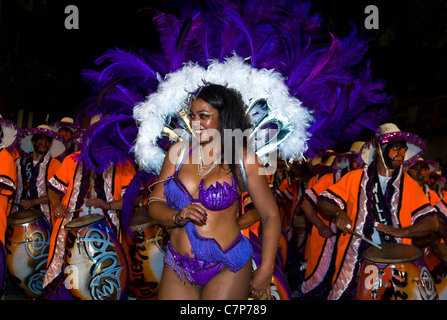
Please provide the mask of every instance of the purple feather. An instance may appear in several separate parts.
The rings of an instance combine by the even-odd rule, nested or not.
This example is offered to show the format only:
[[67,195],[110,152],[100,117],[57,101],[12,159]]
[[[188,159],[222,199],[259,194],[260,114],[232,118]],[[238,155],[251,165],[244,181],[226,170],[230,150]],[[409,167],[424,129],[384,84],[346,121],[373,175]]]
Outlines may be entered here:
[[[392,99],[385,91],[385,81],[371,79],[370,63],[364,61],[368,48],[368,44],[362,31],[352,24],[352,31],[343,38],[336,37],[326,30],[322,16],[314,12],[310,1],[263,0],[232,1],[228,0],[212,0],[204,2],[184,1],[172,2],[176,7],[177,15],[165,12],[157,12],[153,19],[158,29],[161,46],[161,53],[129,52],[118,49],[111,49],[95,61],[101,66],[106,64],[101,72],[83,71],[83,78],[93,88],[94,96],[87,99],[79,109],[81,114],[105,113],[115,115],[121,114],[130,115],[134,105],[156,90],[158,83],[167,73],[175,71],[189,60],[206,67],[211,59],[223,60],[234,53],[245,58],[250,58],[253,67],[274,69],[284,75],[290,94],[300,99],[305,107],[312,111],[315,119],[309,131],[312,135],[306,156],[312,156],[339,143],[352,141],[365,130],[376,130],[390,115],[384,106]],[[117,146],[119,155],[127,147],[126,142],[132,143],[120,137],[119,125],[113,131],[122,143]]]
[[95,170],[96,172],[101,173],[108,169],[112,165],[123,164],[128,161],[135,163],[133,151],[133,145],[138,131],[134,120],[131,115],[120,115],[118,116],[109,116],[102,119],[89,126],[83,134],[82,151],[82,157],[86,168]]
[[149,173],[145,171],[138,171],[132,179],[127,188],[125,193],[123,197],[122,214],[122,219],[123,227],[125,231],[129,237],[133,238],[133,236],[130,227],[130,221],[132,216],[133,210],[133,205],[137,198],[140,194],[142,188],[151,183],[155,181],[157,177],[154,173]]

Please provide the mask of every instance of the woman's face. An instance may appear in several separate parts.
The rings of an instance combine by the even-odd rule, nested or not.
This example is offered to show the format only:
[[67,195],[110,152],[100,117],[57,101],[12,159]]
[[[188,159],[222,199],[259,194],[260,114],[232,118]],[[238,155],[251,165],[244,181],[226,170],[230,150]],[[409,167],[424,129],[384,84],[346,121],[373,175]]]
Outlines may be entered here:
[[203,100],[199,98],[194,100],[191,105],[189,116],[191,122],[190,124],[194,134],[200,143],[213,141],[213,136],[220,133],[219,132],[220,127],[219,122],[219,111],[208,103]]

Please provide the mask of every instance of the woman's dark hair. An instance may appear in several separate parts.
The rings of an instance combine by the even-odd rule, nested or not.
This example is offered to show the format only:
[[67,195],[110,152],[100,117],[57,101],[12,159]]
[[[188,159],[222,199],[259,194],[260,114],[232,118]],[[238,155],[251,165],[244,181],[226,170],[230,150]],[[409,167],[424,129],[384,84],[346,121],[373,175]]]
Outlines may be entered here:
[[[239,129],[243,132],[251,127],[249,119],[245,112],[242,98],[239,92],[231,88],[228,88],[224,86],[215,84],[211,84],[202,87],[195,98],[204,100],[219,111],[219,117],[221,141],[221,150],[224,150],[225,137],[224,132],[225,129]],[[237,154],[234,149],[234,140],[232,144],[233,148],[232,157],[229,167],[233,175],[241,186],[237,173],[237,166],[239,162],[235,159]],[[246,139],[243,139],[243,146],[246,147],[247,143]],[[224,155],[222,151],[222,164],[224,159]]]

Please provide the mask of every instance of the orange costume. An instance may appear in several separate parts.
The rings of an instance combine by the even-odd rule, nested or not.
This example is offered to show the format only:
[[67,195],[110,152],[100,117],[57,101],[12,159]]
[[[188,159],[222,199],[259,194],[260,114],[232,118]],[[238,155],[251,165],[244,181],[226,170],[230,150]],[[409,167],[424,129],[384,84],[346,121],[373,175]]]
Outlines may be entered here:
[[[322,193],[320,197],[331,201],[345,211],[354,224],[353,229],[371,239],[374,228],[373,200],[372,191],[374,185],[373,178],[376,173],[375,162],[360,169],[349,172],[335,184]],[[394,173],[387,185],[387,192],[389,201],[388,206],[391,217],[391,226],[399,228],[404,228],[413,225],[420,219],[436,213],[435,209],[431,206],[427,198],[417,182],[399,168]],[[335,271],[332,281],[332,288],[327,299],[333,300],[340,299],[353,299],[357,290],[356,276],[359,269],[361,255],[370,245],[360,239],[348,233],[341,234],[336,244]],[[411,238],[396,238],[396,242],[411,243]]]
[[5,242],[5,235],[7,223],[7,218],[10,212],[11,208],[11,204],[9,200],[11,199],[16,188],[17,180],[17,170],[12,155],[5,149],[3,147],[0,151],[0,218],[0,240],[3,245]]
[[296,179],[290,182],[289,183],[289,179],[284,179],[278,189],[282,198],[282,201],[278,199],[279,205],[280,214],[282,223],[282,228],[285,233],[289,234],[291,230],[291,226],[296,213],[297,208],[300,208],[303,200],[306,187],[305,182],[301,179]]
[[[334,245],[337,238],[334,236],[327,238],[320,236],[318,228],[313,224],[311,231],[307,238],[304,254],[304,258],[306,263],[306,269],[303,283],[301,287],[301,291],[306,294],[321,284],[330,266]],[[323,176],[311,187],[306,190],[305,195],[306,199],[313,205],[318,213],[317,200],[317,199],[320,194],[335,183],[340,179],[340,172],[335,173],[328,173]],[[331,220],[329,217],[318,214],[318,216],[326,226],[331,226]],[[336,227],[332,226],[332,230],[336,232]]]
[[[33,162],[33,153],[26,155],[17,161],[17,174],[18,178],[17,191],[15,197],[15,202],[18,203],[22,200],[39,198],[47,195],[47,183],[51,177],[55,174],[61,163],[58,159],[50,156],[50,153],[45,154],[39,162],[35,164]],[[51,225],[54,221],[52,214],[52,207],[48,202],[37,206],[34,208],[44,212],[46,219]],[[18,206],[14,206],[12,212],[19,210]]]
[[[130,163],[111,167],[92,181],[90,173],[82,164],[80,152],[75,152],[65,158],[55,175],[50,180],[49,187],[61,197],[61,202],[69,214],[56,220],[50,240],[50,247],[47,272],[44,281],[43,289],[54,281],[54,284],[48,289],[47,293],[51,294],[58,289],[64,279],[63,266],[65,247],[65,238],[66,234],[65,225],[77,216],[84,215],[84,212],[72,212],[78,209],[83,208],[84,200],[93,189],[95,190],[97,197],[109,202],[119,200],[123,197],[125,190],[135,174],[135,169]],[[103,214],[111,227],[117,234],[120,238],[120,221],[119,212],[114,210],[97,210],[97,213]]]

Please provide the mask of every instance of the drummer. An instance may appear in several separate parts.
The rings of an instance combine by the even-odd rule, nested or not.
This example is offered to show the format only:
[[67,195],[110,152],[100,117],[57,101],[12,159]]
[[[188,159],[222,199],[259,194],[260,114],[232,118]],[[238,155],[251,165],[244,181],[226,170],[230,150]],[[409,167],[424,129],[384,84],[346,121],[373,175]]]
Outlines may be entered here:
[[73,140],[73,136],[76,131],[80,130],[80,126],[74,123],[73,118],[69,117],[63,117],[61,120],[50,124],[49,126],[55,131],[59,133],[64,139],[67,146],[67,149],[64,155],[68,155],[76,151],[76,145]]
[[[46,299],[63,300],[71,300],[72,296],[64,285],[65,277],[63,266],[65,249],[65,238],[66,234],[65,225],[74,218],[94,213],[103,215],[111,228],[116,234],[117,238],[120,238],[121,222],[120,211],[122,207],[124,193],[135,173],[134,166],[129,162],[110,167],[103,172],[96,172],[87,168],[82,158],[81,151],[77,151],[67,156],[54,176],[50,179],[48,196],[54,208],[54,212],[57,219],[51,237],[47,271],[44,280],[42,296]],[[88,128],[83,135],[88,137],[89,133]]]
[[338,182],[320,194],[317,203],[321,212],[336,218],[335,225],[343,232],[337,243],[335,262],[335,270],[332,282],[332,288],[328,296],[328,300],[349,299],[355,299],[358,284],[357,279],[362,253],[371,245],[361,239],[348,233],[348,229],[356,231],[378,244],[392,242],[411,243],[411,238],[424,236],[438,230],[438,222],[436,216],[436,210],[430,204],[427,198],[417,183],[402,171],[402,167],[410,165],[425,151],[424,141],[417,136],[407,132],[401,132],[395,124],[389,123],[380,126],[380,132],[372,139],[364,144],[360,152],[361,158],[365,165],[363,169],[352,171],[343,176]]
[[46,125],[41,125],[36,128],[26,129],[23,137],[20,141],[20,149],[22,155],[18,163],[18,184],[15,199],[16,205],[13,207],[12,212],[22,209],[36,209],[44,212],[46,219],[51,226],[53,222],[52,215],[52,209],[49,203],[47,195],[47,182],[54,174],[60,165],[60,161],[57,158],[65,153],[66,147],[63,137]]
[[336,155],[331,164],[331,168],[335,171],[324,175],[310,188],[306,190],[302,207],[307,220],[311,223],[311,231],[307,238],[304,252],[305,254],[305,269],[304,280],[299,289],[303,295],[301,299],[312,300],[318,300],[323,299],[327,296],[330,285],[331,278],[329,274],[332,261],[332,255],[336,239],[335,225],[328,216],[323,216],[318,213],[317,200],[318,195],[332,185],[341,179],[346,173],[359,168],[357,160],[360,150],[364,143],[363,141],[356,141],[352,143],[349,152]]
[[441,238],[445,240],[447,237],[447,230],[446,226],[447,218],[447,208],[444,203],[440,198],[438,194],[434,190],[430,189],[428,184],[429,182],[432,164],[433,161],[420,158],[417,162],[408,169],[408,173],[419,185],[429,200],[431,205],[437,209],[439,226],[439,233],[433,234],[429,237],[425,237],[421,239],[417,239],[417,242],[413,241],[413,243],[422,249],[428,246],[436,244],[441,240]]

